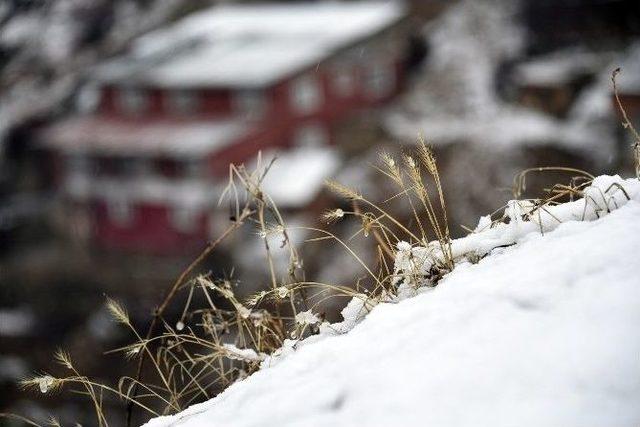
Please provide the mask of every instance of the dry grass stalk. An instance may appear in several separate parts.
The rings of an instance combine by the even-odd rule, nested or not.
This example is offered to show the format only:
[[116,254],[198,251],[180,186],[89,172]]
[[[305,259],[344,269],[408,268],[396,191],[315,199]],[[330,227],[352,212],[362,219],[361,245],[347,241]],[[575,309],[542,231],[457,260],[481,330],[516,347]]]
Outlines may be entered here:
[[634,164],[636,176],[640,181],[640,136],[631,122],[628,117],[625,109],[620,99],[616,83],[616,77],[621,72],[621,68],[616,68],[612,73],[611,77],[614,93],[615,100],[623,118],[622,124],[624,128],[629,130],[634,138],[633,149]]

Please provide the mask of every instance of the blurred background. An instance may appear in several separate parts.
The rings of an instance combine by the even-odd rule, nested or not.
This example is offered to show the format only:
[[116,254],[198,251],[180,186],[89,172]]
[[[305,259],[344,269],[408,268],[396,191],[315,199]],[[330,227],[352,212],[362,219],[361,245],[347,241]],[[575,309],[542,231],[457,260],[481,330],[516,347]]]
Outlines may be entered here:
[[[411,151],[420,135],[437,151],[453,234],[458,236],[510,199],[513,176],[529,166],[568,166],[595,173],[632,174],[630,137],[622,127],[612,98],[611,71],[620,66],[619,93],[632,121],[640,126],[640,3],[634,0],[300,1],[277,2],[193,0],[4,0],[0,2],[0,412],[14,412],[43,419],[53,410],[65,422],[91,420],[91,408],[68,394],[41,397],[19,391],[14,383],[27,374],[52,368],[52,352],[59,346],[70,351],[82,371],[108,382],[131,370],[118,355],[101,355],[132,338],[114,324],[103,307],[105,294],[122,301],[141,330],[146,327],[153,309],[182,270],[234,220],[235,200],[220,198],[229,180],[229,162],[256,165],[259,150],[264,162],[277,157],[263,184],[290,225],[319,226],[319,216],[325,209],[350,206],[324,189],[323,180],[333,177],[381,203],[394,193],[386,178],[370,166],[382,150],[395,155]],[[220,246],[199,269],[236,280],[241,294],[249,295],[267,284],[262,238],[250,223]],[[303,244],[308,234],[300,230],[291,236],[301,247],[307,277],[331,283],[352,284],[363,274],[355,263],[333,245]],[[375,243],[360,234],[350,242],[365,259],[372,259]],[[332,231],[348,238],[359,226],[347,222],[330,225]],[[558,175],[533,178],[529,187],[538,190],[559,180]],[[122,403],[107,401],[106,405],[125,414]],[[327,319],[336,319],[337,313],[327,306]],[[394,206],[400,218],[409,214]],[[286,268],[285,253],[279,267]]]

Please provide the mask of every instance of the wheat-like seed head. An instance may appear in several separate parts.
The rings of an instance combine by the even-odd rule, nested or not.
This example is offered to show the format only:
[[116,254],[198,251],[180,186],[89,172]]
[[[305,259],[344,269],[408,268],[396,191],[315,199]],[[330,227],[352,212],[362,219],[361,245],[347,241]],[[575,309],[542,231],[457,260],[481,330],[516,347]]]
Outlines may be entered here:
[[53,427],[62,427],[58,419],[53,416],[50,416],[47,421],[47,425],[48,424]]
[[106,305],[108,310],[116,321],[120,323],[126,324],[130,324],[128,313],[120,303],[113,299],[108,297]]
[[438,174],[436,160],[435,154],[434,154],[432,149],[426,145],[424,139],[420,137],[418,147],[418,154],[422,162],[431,176],[436,177]]
[[394,182],[400,186],[403,184],[401,171],[396,161],[391,155],[386,152],[382,152],[380,155],[381,160],[387,170],[389,175]]
[[347,199],[352,200],[359,200],[363,197],[356,191],[344,185],[332,180],[326,180],[325,183],[329,190]]
[[60,364],[73,371],[73,367],[70,355],[62,349],[58,349],[55,353],[54,356],[55,360]]
[[278,236],[283,234],[286,230],[282,225],[278,224],[267,224],[264,230],[260,231],[259,234],[261,238],[265,238],[273,236]]
[[141,351],[144,347],[144,343],[139,342],[129,346],[126,351],[125,356],[128,359],[132,359],[138,356]]
[[342,209],[338,208],[337,209],[329,210],[325,212],[321,215],[321,220],[326,223],[328,224],[333,223],[338,221],[344,217],[345,213]]
[[404,154],[403,159],[406,167],[407,173],[410,179],[413,189],[418,197],[423,197],[426,190],[423,182],[421,174],[420,167],[414,158],[410,155]]
[[47,393],[56,390],[62,386],[63,380],[52,376],[48,374],[44,374],[42,375],[24,379],[20,381],[19,385],[23,388],[35,388],[39,389],[43,393]]

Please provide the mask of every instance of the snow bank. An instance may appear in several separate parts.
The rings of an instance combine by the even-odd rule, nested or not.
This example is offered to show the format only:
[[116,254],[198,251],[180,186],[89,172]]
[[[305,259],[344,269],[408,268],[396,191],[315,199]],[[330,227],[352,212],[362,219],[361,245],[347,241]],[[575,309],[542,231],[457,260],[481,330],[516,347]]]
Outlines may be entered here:
[[[622,181],[617,177],[600,177],[586,194],[605,206],[590,211],[584,200],[557,206],[552,213],[560,219],[554,225],[542,219],[543,234],[532,221],[517,220],[521,214],[510,207],[514,215],[510,223],[491,228],[482,220],[478,232],[462,240],[471,249],[492,251],[477,264],[462,262],[435,287],[398,303],[380,304],[346,334],[315,338],[294,350],[295,343],[289,343],[285,359],[237,383],[217,397],[174,416],[155,418],[146,426],[290,426],[351,426],[428,425],[437,426],[506,425],[533,426],[548,425],[577,426],[592,425],[627,426],[640,424],[640,333],[640,267],[637,257],[640,252],[640,183],[635,180]],[[620,189],[600,192],[614,182],[623,185],[630,200]],[[518,244],[495,249],[501,241]],[[491,242],[487,247],[477,242]]]

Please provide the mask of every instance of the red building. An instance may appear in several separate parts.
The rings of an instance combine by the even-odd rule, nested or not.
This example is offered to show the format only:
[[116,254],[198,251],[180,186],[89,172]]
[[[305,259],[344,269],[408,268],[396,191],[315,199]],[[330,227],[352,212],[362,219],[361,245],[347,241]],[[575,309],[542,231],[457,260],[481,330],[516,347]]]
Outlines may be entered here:
[[60,183],[71,229],[82,230],[91,241],[107,247],[164,252],[179,251],[216,233],[216,206],[220,183],[227,178],[229,162],[240,163],[252,159],[258,151],[272,148],[291,149],[331,147],[335,142],[335,127],[353,113],[385,103],[399,91],[403,78],[404,32],[402,22],[404,7],[397,2],[359,2],[355,3],[316,3],[289,5],[249,5],[216,7],[191,15],[165,28],[140,37],[132,46],[130,52],[99,67],[94,73],[93,92],[85,92],[84,98],[93,100],[93,111],[55,124],[43,131],[42,138],[60,159]]

